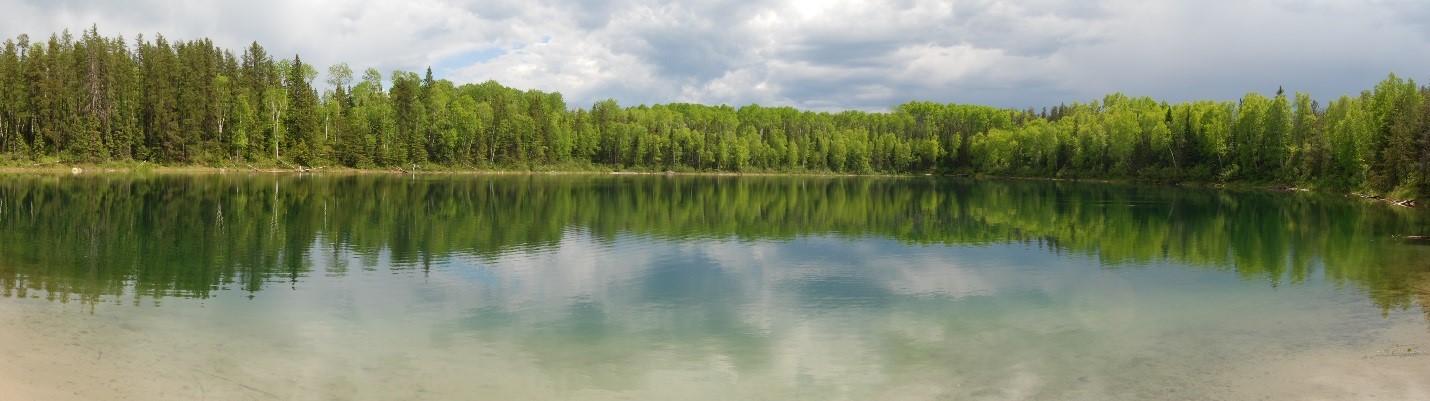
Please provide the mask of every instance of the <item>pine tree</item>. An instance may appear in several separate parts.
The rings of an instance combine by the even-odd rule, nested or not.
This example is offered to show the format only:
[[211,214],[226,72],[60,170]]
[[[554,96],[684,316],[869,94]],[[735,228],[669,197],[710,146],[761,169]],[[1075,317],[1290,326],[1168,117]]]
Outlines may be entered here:
[[289,105],[284,121],[287,137],[286,145],[291,150],[290,155],[299,165],[312,166],[321,163],[323,156],[317,105],[317,99],[309,81],[314,74],[308,65],[302,63],[301,58],[295,55],[290,71],[287,75],[285,84],[288,96]]

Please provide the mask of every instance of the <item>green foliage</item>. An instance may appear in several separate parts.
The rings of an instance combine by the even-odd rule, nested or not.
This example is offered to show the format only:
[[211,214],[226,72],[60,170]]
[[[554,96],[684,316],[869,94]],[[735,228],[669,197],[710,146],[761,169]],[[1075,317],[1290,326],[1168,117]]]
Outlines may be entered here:
[[314,165],[321,161],[326,153],[323,144],[317,112],[317,98],[309,83],[311,67],[301,61],[300,57],[295,56],[292,66],[292,70],[287,76],[285,82],[289,103],[287,113],[284,117],[285,137],[285,148],[290,149],[289,156],[302,165]]
[[22,35],[0,47],[0,154],[12,159],[54,158],[81,163],[147,161],[159,164],[257,162],[404,168],[432,164],[450,167],[540,169],[563,165],[595,165],[619,169],[697,171],[801,171],[968,174],[1173,181],[1274,183],[1389,193],[1425,199],[1430,190],[1430,126],[1425,89],[1394,74],[1357,97],[1341,97],[1322,109],[1305,93],[1247,94],[1237,102],[1200,101],[1174,104],[1116,93],[1091,102],[1059,105],[1040,113],[983,106],[914,101],[895,106],[888,112],[812,112],[783,107],[672,104],[624,107],[609,99],[585,109],[567,106],[561,94],[507,87],[493,81],[459,85],[424,74],[396,70],[387,77],[369,68],[354,85],[353,70],[345,64],[332,65],[322,96],[312,85],[317,70],[297,57],[277,60],[255,42],[238,57],[205,39],[172,42],[161,36],[134,39],[132,48],[121,38],[105,39],[92,27],[77,39],[66,32],[37,43]]

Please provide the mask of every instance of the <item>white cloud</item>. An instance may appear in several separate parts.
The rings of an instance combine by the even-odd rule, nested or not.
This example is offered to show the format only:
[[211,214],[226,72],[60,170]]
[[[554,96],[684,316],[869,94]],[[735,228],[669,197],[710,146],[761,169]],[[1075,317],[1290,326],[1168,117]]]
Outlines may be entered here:
[[684,3],[664,1],[343,1],[324,0],[224,2],[220,1],[50,2],[1,0],[0,34],[10,38],[25,32],[40,38],[66,28],[76,32],[97,23],[104,36],[161,33],[172,39],[208,38],[235,51],[255,40],[282,58],[297,53],[318,66],[346,61],[356,69],[420,71],[431,65],[437,74],[462,83],[493,79],[511,86],[562,92],[572,106],[583,107],[610,96],[623,104],[680,102],[787,105],[820,109],[880,109],[915,98],[1024,108],[1091,99],[1113,90],[1174,100],[1235,98],[1247,91],[1306,90],[1323,99],[1364,89],[1390,72],[1414,76],[1430,59],[1430,9],[1421,2],[1396,0],[1357,4],[1318,0],[1283,0],[1192,2],[1115,0],[1097,1],[896,0],[887,2],[786,0]]

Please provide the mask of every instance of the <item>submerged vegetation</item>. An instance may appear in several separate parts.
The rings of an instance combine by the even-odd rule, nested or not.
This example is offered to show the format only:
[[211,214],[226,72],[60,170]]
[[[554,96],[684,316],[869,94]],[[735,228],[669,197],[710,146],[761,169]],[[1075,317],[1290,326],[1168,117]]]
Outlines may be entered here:
[[559,93],[513,89],[492,81],[460,85],[402,70],[386,74],[370,68],[357,77],[345,63],[329,67],[324,92],[314,88],[317,69],[298,57],[275,57],[256,42],[236,54],[205,39],[172,42],[164,37],[104,38],[92,27],[77,38],[66,32],[35,41],[24,35],[5,41],[0,56],[0,160],[98,163],[139,161],[161,164],[347,166],[360,168],[426,166],[533,169],[557,167],[697,171],[801,171],[927,173],[1279,184],[1430,199],[1430,90],[1393,74],[1367,92],[1338,98],[1323,107],[1305,93],[1248,94],[1238,101],[1163,102],[1116,93],[1098,100],[1037,110],[1016,110],[974,105],[909,102],[885,112],[812,112],[783,107],[676,104],[624,107],[609,99],[585,108],[571,108]]

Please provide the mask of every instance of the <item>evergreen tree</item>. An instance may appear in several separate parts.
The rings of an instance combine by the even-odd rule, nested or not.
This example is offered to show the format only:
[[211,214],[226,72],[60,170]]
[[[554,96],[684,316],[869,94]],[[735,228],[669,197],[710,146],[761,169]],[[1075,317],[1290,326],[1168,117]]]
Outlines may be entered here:
[[1357,97],[1342,96],[1322,110],[1308,93],[1289,96],[1279,88],[1273,98],[1250,92],[1237,102],[1200,101],[1174,104],[1116,93],[1085,103],[1062,104],[1038,111],[916,101],[895,106],[888,112],[816,112],[780,107],[675,104],[623,107],[611,99],[584,108],[569,109],[560,93],[507,87],[493,81],[461,85],[426,74],[393,71],[385,88],[382,74],[369,68],[355,85],[351,69],[342,63],[328,68],[327,90],[320,96],[311,83],[317,71],[299,58],[275,60],[256,41],[236,56],[205,39],[183,41],[105,38],[92,26],[77,38],[64,31],[37,42],[22,34],[0,46],[0,153],[4,160],[53,158],[85,163],[132,159],[160,163],[295,162],[306,167],[335,163],[351,166],[406,167],[423,164],[515,168],[568,164],[655,170],[806,171],[918,173],[926,172],[1218,182],[1227,181],[1309,185],[1425,198],[1430,192],[1430,91],[1393,74]]
[[312,68],[301,62],[300,56],[295,56],[285,83],[289,102],[287,114],[284,118],[287,138],[286,146],[291,149],[290,156],[301,165],[310,166],[320,163],[324,156],[317,108],[317,98],[310,84],[311,76],[316,74],[307,72]]

